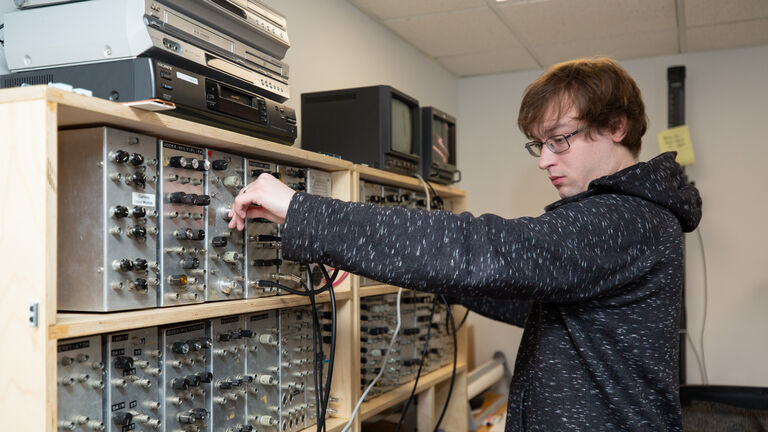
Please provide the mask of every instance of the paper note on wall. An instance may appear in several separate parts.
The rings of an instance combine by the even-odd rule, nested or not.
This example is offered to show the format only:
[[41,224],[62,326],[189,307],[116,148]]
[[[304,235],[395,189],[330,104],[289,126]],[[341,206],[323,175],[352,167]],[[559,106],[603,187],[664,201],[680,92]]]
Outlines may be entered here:
[[684,125],[682,126],[674,127],[658,133],[657,137],[660,152],[677,151],[676,161],[683,166],[694,164],[695,160],[693,149],[688,126]]

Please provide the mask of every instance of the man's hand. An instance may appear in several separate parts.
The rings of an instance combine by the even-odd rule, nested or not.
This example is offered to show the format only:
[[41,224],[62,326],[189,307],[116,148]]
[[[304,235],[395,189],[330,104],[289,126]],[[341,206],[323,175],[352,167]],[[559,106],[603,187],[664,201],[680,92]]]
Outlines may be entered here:
[[275,223],[284,223],[289,205],[295,191],[268,173],[263,173],[254,181],[243,188],[235,199],[230,215],[231,219],[228,227],[243,230],[246,218],[265,218]]

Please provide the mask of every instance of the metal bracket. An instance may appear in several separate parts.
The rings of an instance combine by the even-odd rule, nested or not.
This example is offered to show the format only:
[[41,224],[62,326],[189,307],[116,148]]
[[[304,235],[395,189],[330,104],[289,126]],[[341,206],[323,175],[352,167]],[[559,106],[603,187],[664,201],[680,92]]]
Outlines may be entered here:
[[33,327],[38,327],[38,315],[39,303],[35,302],[29,304],[29,325]]

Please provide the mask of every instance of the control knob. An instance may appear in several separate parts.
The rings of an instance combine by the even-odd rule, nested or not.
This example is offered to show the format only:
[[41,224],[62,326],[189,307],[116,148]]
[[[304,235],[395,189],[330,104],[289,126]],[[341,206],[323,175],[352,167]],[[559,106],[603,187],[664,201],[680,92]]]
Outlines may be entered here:
[[142,218],[146,217],[147,213],[145,208],[138,206],[134,206],[131,211],[131,215],[135,218]]
[[129,153],[123,150],[115,150],[117,151],[110,152],[109,155],[110,160],[111,160],[116,163],[122,163],[120,164],[127,162],[129,159]]
[[194,204],[198,206],[206,206],[210,205],[211,199],[212,198],[208,195],[197,195]]
[[222,171],[220,170],[224,170],[228,169],[229,161],[221,159],[217,160],[214,160],[211,165],[212,169],[215,170]]
[[134,153],[129,157],[129,161],[132,165],[136,166],[140,166],[144,163],[145,159],[142,155],[138,153]]
[[188,158],[181,156],[174,156],[169,159],[169,166],[173,167],[180,168],[188,169],[197,167],[197,159]]
[[113,269],[116,271],[120,271],[125,272],[133,270],[134,266],[134,264],[131,260],[127,259],[122,259],[118,260],[114,260],[112,264]]
[[175,342],[174,344],[173,342],[171,349],[173,353],[180,354],[186,354],[189,352],[190,348],[188,344],[184,342]]
[[126,426],[130,425],[132,421],[133,417],[131,413],[125,412],[118,412],[113,414],[113,417],[114,421],[117,425]]
[[147,231],[145,227],[137,225],[137,226],[132,227],[127,230],[127,234],[128,236],[133,238],[140,239],[146,238]]
[[128,216],[129,212],[128,208],[123,206],[118,205],[118,206],[113,207],[110,211],[111,215],[116,218],[123,218]]
[[201,159],[200,160],[196,160],[197,164],[196,163],[195,169],[199,171],[208,171],[211,167],[211,163],[209,160]]

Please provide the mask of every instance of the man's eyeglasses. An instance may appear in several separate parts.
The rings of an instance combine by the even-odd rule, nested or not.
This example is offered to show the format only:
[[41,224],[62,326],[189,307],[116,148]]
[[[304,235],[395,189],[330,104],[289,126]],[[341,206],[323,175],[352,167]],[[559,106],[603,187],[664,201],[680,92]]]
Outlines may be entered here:
[[570,149],[570,144],[567,138],[570,138],[584,130],[584,128],[580,128],[575,131],[568,134],[557,135],[547,138],[544,142],[538,141],[532,141],[525,144],[525,147],[533,157],[540,157],[542,148],[545,144],[552,153],[560,153]]

